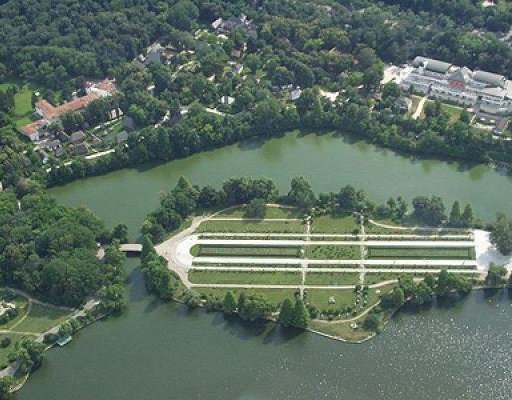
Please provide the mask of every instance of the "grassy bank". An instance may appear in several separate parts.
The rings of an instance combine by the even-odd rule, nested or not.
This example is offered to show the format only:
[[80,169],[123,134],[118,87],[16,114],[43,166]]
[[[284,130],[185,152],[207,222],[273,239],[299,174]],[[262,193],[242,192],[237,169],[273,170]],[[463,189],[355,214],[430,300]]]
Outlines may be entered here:
[[202,223],[197,230],[198,233],[206,233],[204,232],[215,233],[219,232],[222,233],[305,233],[305,225],[300,221],[271,221],[267,220],[255,221],[251,221],[247,220],[243,221],[223,221],[209,220]]
[[305,247],[305,255],[307,259],[337,260],[346,260],[361,259],[360,246],[351,246],[329,245],[309,245]]
[[211,271],[191,270],[188,275],[189,279],[192,283],[201,284],[257,284],[280,285],[299,285],[301,282],[301,276],[299,273],[291,272],[271,272],[219,271]]

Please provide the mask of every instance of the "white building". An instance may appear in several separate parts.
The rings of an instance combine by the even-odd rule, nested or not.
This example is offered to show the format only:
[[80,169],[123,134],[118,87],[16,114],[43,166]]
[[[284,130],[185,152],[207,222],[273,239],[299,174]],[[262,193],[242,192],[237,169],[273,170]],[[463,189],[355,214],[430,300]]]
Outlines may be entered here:
[[398,82],[406,91],[411,87],[415,90],[427,94],[432,97],[457,103],[464,106],[473,107],[488,113],[495,114],[508,113],[512,112],[512,82],[500,75],[483,71],[473,71],[466,67],[459,67],[449,63],[419,56],[415,58],[409,73]]

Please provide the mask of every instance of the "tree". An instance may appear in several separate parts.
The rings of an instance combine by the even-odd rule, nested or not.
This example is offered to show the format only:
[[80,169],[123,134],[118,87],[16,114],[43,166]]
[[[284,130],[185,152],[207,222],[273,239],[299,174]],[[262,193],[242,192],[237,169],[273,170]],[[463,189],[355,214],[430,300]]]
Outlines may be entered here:
[[496,220],[493,224],[490,238],[492,243],[496,246],[501,253],[505,255],[509,255],[512,251],[512,221],[509,221],[507,217],[502,213],[498,213]]
[[487,277],[485,282],[487,286],[493,287],[497,287],[502,286],[505,282],[505,278],[507,274],[507,269],[502,265],[498,265],[491,262],[489,266]]
[[316,198],[313,190],[310,184],[304,177],[300,176],[301,177],[294,177],[291,182],[291,188],[288,194],[287,198],[290,203],[299,207],[305,209],[311,208],[316,202]]
[[306,329],[308,325],[309,319],[309,314],[302,299],[297,299],[295,303],[295,305],[293,315],[293,320],[292,325],[297,328],[302,329]]
[[15,379],[10,376],[6,376],[0,379],[0,400],[9,400],[13,398],[13,396],[10,391],[12,386],[14,385],[14,380]]
[[461,226],[467,228],[471,228],[474,224],[474,219],[475,219],[473,210],[471,205],[467,204],[462,214],[461,219]]
[[430,225],[436,226],[441,224],[446,218],[445,213],[445,208],[443,203],[441,199],[437,196],[432,196],[430,199],[424,196],[420,196],[413,199],[413,207],[414,209],[413,216],[419,220],[423,223]]
[[245,212],[245,216],[251,218],[257,218],[262,219],[265,217],[266,211],[267,206],[265,200],[261,198],[254,198],[247,206]]
[[279,316],[279,321],[282,323],[284,327],[288,327],[293,325],[294,321],[294,308],[291,301],[289,299],[285,299],[282,304]]
[[378,316],[374,313],[370,313],[365,319],[363,323],[363,329],[367,331],[372,331],[374,332],[378,330],[379,326],[379,320]]
[[169,9],[168,18],[169,23],[178,29],[187,31],[191,30],[193,21],[198,18],[199,14],[199,10],[195,4],[188,0],[180,0],[174,5]]
[[394,308],[399,307],[403,305],[405,301],[405,297],[403,289],[400,287],[395,287],[393,291],[390,293],[386,293],[382,296],[381,301],[382,306],[385,308]]
[[235,313],[237,307],[237,303],[231,291],[228,291],[225,296],[223,302],[223,312],[227,315],[231,315]]
[[449,222],[450,226],[454,227],[458,227],[460,226],[462,221],[461,219],[460,206],[458,201],[454,201],[450,214],[449,218]]
[[117,224],[112,230],[112,235],[111,235],[113,240],[118,240],[120,244],[121,243],[127,243],[128,241],[128,227],[124,224]]

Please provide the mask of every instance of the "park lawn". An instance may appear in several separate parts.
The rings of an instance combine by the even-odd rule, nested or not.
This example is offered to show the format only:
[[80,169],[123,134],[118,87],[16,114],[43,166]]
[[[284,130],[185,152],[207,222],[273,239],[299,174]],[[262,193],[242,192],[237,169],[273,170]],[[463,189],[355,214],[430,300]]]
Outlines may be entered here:
[[395,247],[368,247],[368,258],[373,259],[377,258],[384,259],[437,259],[441,258],[448,259],[458,259],[473,260],[475,257],[475,248],[444,248],[440,247],[429,248],[425,247],[419,248]]
[[227,263],[219,263],[197,262],[193,262],[192,266],[199,267],[222,267],[241,268],[245,268],[249,269],[254,268],[299,268],[302,266],[299,264],[270,264],[248,263],[233,263],[235,264]]
[[292,289],[249,289],[235,288],[231,289],[223,288],[196,288],[193,290],[205,296],[210,295],[222,301],[224,298],[227,292],[231,292],[237,300],[242,292],[247,296],[261,295],[271,303],[275,305],[280,305],[286,298],[292,301],[295,301],[295,294],[296,290]]
[[404,229],[400,229],[401,227],[397,225],[394,221],[388,220],[380,220],[376,222],[391,226],[396,227],[395,229],[391,228],[382,227],[369,222],[365,223],[365,233],[368,234],[410,234],[414,233],[414,229],[410,228]]
[[0,370],[3,369],[9,365],[8,356],[11,350],[14,349],[16,342],[17,342],[25,338],[35,339],[37,336],[8,333],[0,333],[0,341],[6,338],[10,338],[11,342],[9,346],[5,348],[0,348]]
[[305,255],[307,259],[335,260],[352,260],[361,258],[360,247],[358,246],[349,245],[345,246],[341,245],[305,245]]
[[293,247],[275,247],[251,246],[207,245],[197,245],[192,248],[191,253],[193,256],[206,257],[283,257],[299,258],[300,254],[300,247],[297,246]]
[[[266,211],[264,218],[267,219],[303,219],[304,213],[300,209],[292,207],[293,208],[283,207],[273,207],[267,206]],[[221,211],[213,218],[244,218],[246,206],[240,206],[242,207],[233,208]]]
[[[313,305],[321,312],[324,310],[344,310],[348,308],[354,307],[354,304],[356,297],[353,289],[307,289],[307,296],[309,303]],[[333,304],[329,304],[329,298],[333,296],[337,303]]]
[[359,342],[365,340],[374,335],[373,333],[364,330],[361,326],[364,320],[365,319],[361,319],[356,322],[357,328],[353,329],[350,322],[323,322],[312,320],[309,324],[309,328],[326,334],[331,336],[345,340],[351,342]]
[[301,281],[301,274],[294,272],[277,272],[223,271],[199,270],[193,270],[188,272],[188,278],[192,283],[201,284],[252,284],[285,285],[300,285]]
[[221,221],[209,220],[202,223],[198,228],[196,232],[203,233],[203,232],[238,233],[305,233],[305,225],[300,221],[290,220],[292,221],[270,221],[266,220],[258,221]]
[[325,215],[313,218],[312,227],[312,233],[321,233],[344,234],[359,234],[359,224],[356,216],[352,214],[346,214],[342,216]]
[[401,273],[379,272],[370,272],[366,271],[364,283],[366,285],[371,285],[386,281],[394,280],[398,281],[401,276],[412,275],[414,278],[419,277],[423,277],[428,274],[423,272],[413,273]]
[[22,332],[26,332],[43,333],[52,328],[62,323],[71,317],[71,312],[67,310],[45,306],[38,304],[32,304],[32,308],[27,318],[20,323],[14,330]]
[[355,285],[359,283],[359,273],[347,272],[312,272],[308,271],[306,277],[305,285],[331,285],[333,286],[338,285]]

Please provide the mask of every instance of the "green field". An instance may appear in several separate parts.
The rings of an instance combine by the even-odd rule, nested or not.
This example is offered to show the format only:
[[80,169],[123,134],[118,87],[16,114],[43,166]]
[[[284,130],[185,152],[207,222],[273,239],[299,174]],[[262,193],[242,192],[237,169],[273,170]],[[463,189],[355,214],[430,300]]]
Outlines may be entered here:
[[209,220],[204,222],[198,227],[197,232],[201,233],[204,232],[238,233],[304,233],[306,225],[301,222],[303,221],[270,221],[266,220],[258,221],[221,221]]
[[233,264],[225,263],[217,263],[197,262],[193,262],[192,265],[198,267],[222,267],[245,268],[249,269],[254,268],[299,268],[302,266],[299,264],[272,264],[250,263],[237,263]]
[[429,248],[425,247],[419,248],[395,247],[390,248],[382,247],[370,247],[368,250],[368,258],[373,259],[377,258],[384,259],[454,259],[466,259],[471,260],[475,258],[475,252],[474,248]]
[[305,285],[329,285],[333,286],[340,285],[355,285],[359,283],[359,273],[339,272],[312,272],[308,271],[306,277]]
[[364,285],[371,285],[382,282],[392,280],[398,280],[401,276],[410,275],[414,277],[423,277],[427,274],[422,272],[414,273],[400,273],[378,272],[376,273],[368,272],[365,274]]
[[[340,310],[352,307],[354,307],[354,303],[356,298],[354,291],[351,289],[308,289],[307,295],[309,302],[321,311],[324,310]],[[329,304],[329,300],[332,296],[335,300],[335,304]]]
[[200,284],[258,284],[281,285],[299,285],[301,282],[301,274],[294,272],[258,272],[218,271],[193,270],[188,273],[189,280],[193,283]]
[[195,256],[210,257],[287,257],[296,258],[300,257],[300,247],[274,247],[252,246],[231,246],[227,245],[223,246],[209,245],[196,245],[191,249],[191,254]]
[[[300,210],[296,208],[270,207],[266,207],[266,212],[264,218],[267,219],[303,219],[304,213]],[[245,218],[245,207],[239,207],[222,211],[217,214],[214,218]]]
[[292,289],[246,289],[236,288],[232,289],[220,288],[195,288],[194,290],[203,295],[209,295],[217,298],[222,301],[227,292],[230,291],[238,300],[240,293],[244,292],[247,296],[254,295],[260,295],[267,299],[271,303],[277,305],[281,304],[283,300],[287,298],[293,301],[295,300],[295,294],[296,290]]
[[58,325],[70,318],[70,311],[56,308],[52,308],[37,304],[32,304],[29,316],[18,325],[16,326],[15,331],[41,333],[46,331],[57,325]]
[[360,259],[361,257],[360,250],[359,246],[326,245],[325,245],[306,245],[305,248],[305,255],[307,259],[337,260],[345,260]]
[[359,234],[359,227],[358,218],[351,214],[338,217],[337,216],[325,215],[318,217],[313,218],[312,228],[311,233],[321,233],[344,234]]

